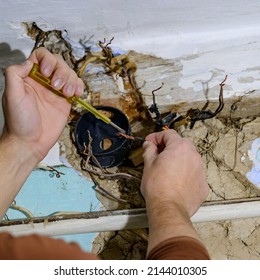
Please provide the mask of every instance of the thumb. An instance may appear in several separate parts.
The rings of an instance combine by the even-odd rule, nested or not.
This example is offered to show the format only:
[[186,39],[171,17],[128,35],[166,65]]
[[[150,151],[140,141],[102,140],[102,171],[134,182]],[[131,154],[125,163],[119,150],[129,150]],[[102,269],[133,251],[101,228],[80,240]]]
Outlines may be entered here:
[[143,154],[144,164],[147,165],[151,163],[156,159],[158,155],[158,151],[157,146],[152,142],[147,140],[143,143],[143,147],[144,151]]
[[[5,83],[6,91],[8,91],[8,95],[12,95],[12,93],[16,94],[17,90],[19,90],[24,87],[24,80],[27,76],[28,78],[29,73],[32,68],[33,64],[33,62],[29,60],[26,60],[26,61],[22,63],[17,65],[13,65],[8,67],[5,72]],[[12,98],[12,96],[9,97]]]

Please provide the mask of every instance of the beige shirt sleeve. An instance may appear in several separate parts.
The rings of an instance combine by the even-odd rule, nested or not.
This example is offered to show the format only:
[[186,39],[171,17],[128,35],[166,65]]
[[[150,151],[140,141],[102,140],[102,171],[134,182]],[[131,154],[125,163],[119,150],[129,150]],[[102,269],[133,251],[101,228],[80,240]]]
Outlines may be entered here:
[[66,243],[65,241],[58,239],[53,239],[49,237],[37,235],[35,234],[27,236],[15,237],[8,233],[0,233],[0,259],[3,260],[99,260],[96,256],[90,253],[85,252],[75,243]]
[[190,237],[183,236],[179,237],[176,237],[168,239],[164,241],[159,244],[148,254],[147,259],[150,260],[209,260],[210,257],[206,248],[201,242],[196,239]]

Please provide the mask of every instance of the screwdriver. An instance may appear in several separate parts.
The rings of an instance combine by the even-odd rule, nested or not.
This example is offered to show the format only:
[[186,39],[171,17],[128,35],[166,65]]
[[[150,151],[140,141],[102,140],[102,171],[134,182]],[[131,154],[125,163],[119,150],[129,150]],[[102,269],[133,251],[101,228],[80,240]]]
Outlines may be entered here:
[[60,90],[57,90],[51,86],[51,79],[42,75],[39,69],[39,65],[35,63],[34,64],[29,74],[29,78],[30,77],[39,83],[47,89],[51,91],[55,94],[64,98],[70,103],[74,103],[73,102],[77,103],[91,113],[97,118],[101,120],[107,124],[112,126],[116,129],[121,133],[125,134],[127,132],[121,128],[111,121],[111,119],[106,116],[85,101],[79,97],[75,96],[73,96],[69,98],[64,96]]

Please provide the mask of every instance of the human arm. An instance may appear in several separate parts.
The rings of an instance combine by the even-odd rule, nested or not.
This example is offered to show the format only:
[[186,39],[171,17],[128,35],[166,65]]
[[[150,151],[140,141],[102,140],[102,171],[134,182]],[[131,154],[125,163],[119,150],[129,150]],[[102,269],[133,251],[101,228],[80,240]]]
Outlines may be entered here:
[[68,243],[61,239],[56,239],[46,236],[42,236],[35,234],[20,236],[13,237],[10,233],[4,232],[0,234],[0,260],[98,260],[99,258],[93,254],[83,251],[77,243]]
[[2,101],[5,121],[3,132],[0,138],[0,168],[1,172],[0,183],[0,219],[1,219],[17,194],[30,173],[33,169],[45,156],[58,139],[67,121],[71,107],[70,103],[64,99],[55,95],[33,80],[28,75],[34,63],[39,64],[41,72],[46,76],[51,78],[52,85],[61,90],[65,96],[69,97],[75,94],[79,96],[83,93],[84,86],[82,81],[77,76],[62,59],[60,56],[52,54],[44,48],[39,48],[32,53],[25,63],[8,67],[5,72],[5,88]]
[[182,138],[174,130],[168,130],[148,135],[144,144],[144,151],[143,155],[144,161],[144,168],[141,186],[141,191],[145,199],[149,225],[149,238],[147,254],[149,254],[155,247],[168,239],[180,237],[188,237],[201,242],[198,234],[191,223],[190,218],[198,209],[208,194],[208,186],[200,155],[197,152],[193,144],[187,139]]

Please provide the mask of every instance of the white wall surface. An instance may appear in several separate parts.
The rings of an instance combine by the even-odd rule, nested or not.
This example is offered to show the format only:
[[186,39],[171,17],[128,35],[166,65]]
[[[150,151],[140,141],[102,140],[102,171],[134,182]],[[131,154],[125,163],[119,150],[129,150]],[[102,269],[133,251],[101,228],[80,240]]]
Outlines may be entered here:
[[[177,84],[185,91],[202,91],[201,81],[210,80],[209,87],[213,87],[220,82],[225,74],[229,75],[227,86],[229,96],[240,94],[260,88],[260,2],[256,0],[247,1],[239,0],[148,0],[144,1],[134,0],[87,0],[63,1],[21,0],[5,1],[1,0],[0,7],[0,68],[14,62],[23,60],[31,51],[33,44],[32,40],[27,37],[21,22],[35,21],[43,29],[66,29],[73,40],[77,41],[81,38],[94,35],[93,39],[97,41],[105,37],[107,38],[116,37],[112,43],[125,50],[132,50],[169,59],[179,58],[182,64],[181,76]],[[0,82],[0,90],[4,89],[2,76]],[[0,129],[3,121],[0,114]],[[6,49],[10,45],[10,50]]]

